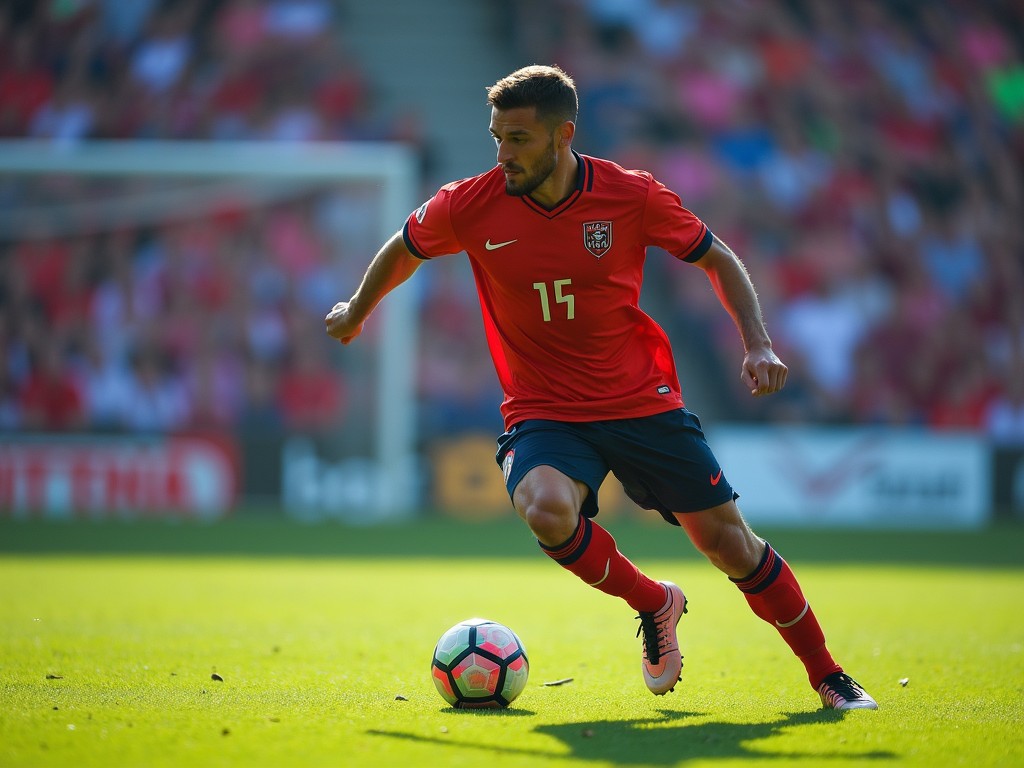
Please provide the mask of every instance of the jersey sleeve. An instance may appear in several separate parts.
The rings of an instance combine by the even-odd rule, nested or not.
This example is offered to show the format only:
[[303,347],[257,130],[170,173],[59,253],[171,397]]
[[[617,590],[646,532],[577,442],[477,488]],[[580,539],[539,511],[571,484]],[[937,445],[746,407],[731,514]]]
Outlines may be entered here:
[[421,259],[428,259],[444,255],[458,253],[463,249],[455,233],[451,219],[452,189],[446,185],[407,218],[403,230],[403,237],[406,245],[412,254]]
[[689,262],[695,262],[705,254],[712,244],[713,235],[709,229],[698,217],[683,206],[679,197],[659,181],[651,177],[644,217],[644,227],[649,243],[662,248],[677,258]]

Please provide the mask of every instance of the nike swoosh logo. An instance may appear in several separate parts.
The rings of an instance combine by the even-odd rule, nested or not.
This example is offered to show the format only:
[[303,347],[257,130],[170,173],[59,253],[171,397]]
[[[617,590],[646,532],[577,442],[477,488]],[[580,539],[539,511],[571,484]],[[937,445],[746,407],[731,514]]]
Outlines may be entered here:
[[592,583],[588,582],[587,581],[588,585],[595,587],[601,584],[608,578],[610,570],[610,558],[606,561],[606,565],[603,576],[597,581]]
[[498,249],[517,242],[517,239],[515,239],[499,243],[493,243],[488,239],[485,244],[486,250],[491,251]]
[[807,613],[809,609],[809,603],[805,600],[805,604],[799,615],[791,621],[782,623],[775,619],[775,624],[780,628],[787,628],[793,626],[803,618]]
[[709,477],[710,483],[713,486],[717,486],[721,479],[723,472],[721,468],[718,473]]

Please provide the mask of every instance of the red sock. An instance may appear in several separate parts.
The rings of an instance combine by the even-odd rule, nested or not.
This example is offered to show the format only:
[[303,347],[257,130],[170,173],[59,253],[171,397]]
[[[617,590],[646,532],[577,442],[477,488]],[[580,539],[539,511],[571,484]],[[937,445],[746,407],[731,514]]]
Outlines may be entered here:
[[842,669],[833,659],[827,649],[823,632],[793,573],[787,563],[766,543],[765,552],[760,563],[753,573],[743,579],[732,579],[743,594],[754,613],[777,629],[785,641],[805,666],[811,686],[816,688],[823,678]]
[[547,555],[592,587],[611,595],[623,598],[634,610],[648,612],[660,611],[666,601],[666,592],[664,586],[646,576],[629,560],[619,552],[611,534],[588,518],[581,515],[573,535],[565,542],[554,547],[540,546]]

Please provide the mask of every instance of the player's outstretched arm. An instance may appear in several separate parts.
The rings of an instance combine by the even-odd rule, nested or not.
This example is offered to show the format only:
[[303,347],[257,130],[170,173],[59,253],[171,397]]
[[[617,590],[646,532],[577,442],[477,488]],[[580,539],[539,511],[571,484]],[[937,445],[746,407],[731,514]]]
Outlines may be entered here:
[[744,265],[732,250],[715,236],[711,247],[695,264],[705,271],[721,303],[733,319],[739,331],[745,351],[740,378],[755,396],[773,393],[783,389],[789,371],[772,349],[772,343],[765,328],[760,306],[753,284]]
[[326,332],[346,345],[361,333],[365,320],[381,300],[391,291],[410,277],[422,262],[407,249],[401,230],[387,241],[371,262],[357,290],[350,300],[337,303],[325,317]]

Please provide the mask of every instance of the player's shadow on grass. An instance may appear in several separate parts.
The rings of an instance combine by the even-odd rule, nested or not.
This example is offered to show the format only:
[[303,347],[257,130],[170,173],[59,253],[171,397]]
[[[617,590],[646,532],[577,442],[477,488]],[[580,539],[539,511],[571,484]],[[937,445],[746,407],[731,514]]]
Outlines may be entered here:
[[490,745],[463,741],[450,736],[438,737],[372,729],[368,734],[409,740],[420,743],[442,745],[450,748],[551,758],[571,758],[610,763],[654,766],[673,765],[690,760],[725,759],[780,759],[818,761],[831,759],[894,760],[899,756],[889,751],[859,751],[855,749],[836,751],[781,752],[755,746],[758,741],[777,735],[787,728],[835,722],[843,718],[843,713],[830,710],[784,714],[780,719],[764,723],[737,723],[717,722],[688,724],[684,721],[704,716],[698,713],[661,710],[660,716],[633,720],[609,720],[541,725],[533,730],[559,739],[569,750],[569,755],[562,750],[546,750]]
[[613,720],[545,725],[537,727],[536,732],[552,735],[568,746],[576,759],[647,765],[673,765],[687,760],[724,759],[741,758],[745,760],[786,758],[791,760],[856,759],[892,760],[898,756],[887,751],[781,752],[756,746],[756,742],[781,733],[784,729],[839,721],[844,713],[828,710],[784,714],[780,719],[763,723],[685,722],[703,716],[697,713],[662,710],[660,716],[635,720]]

